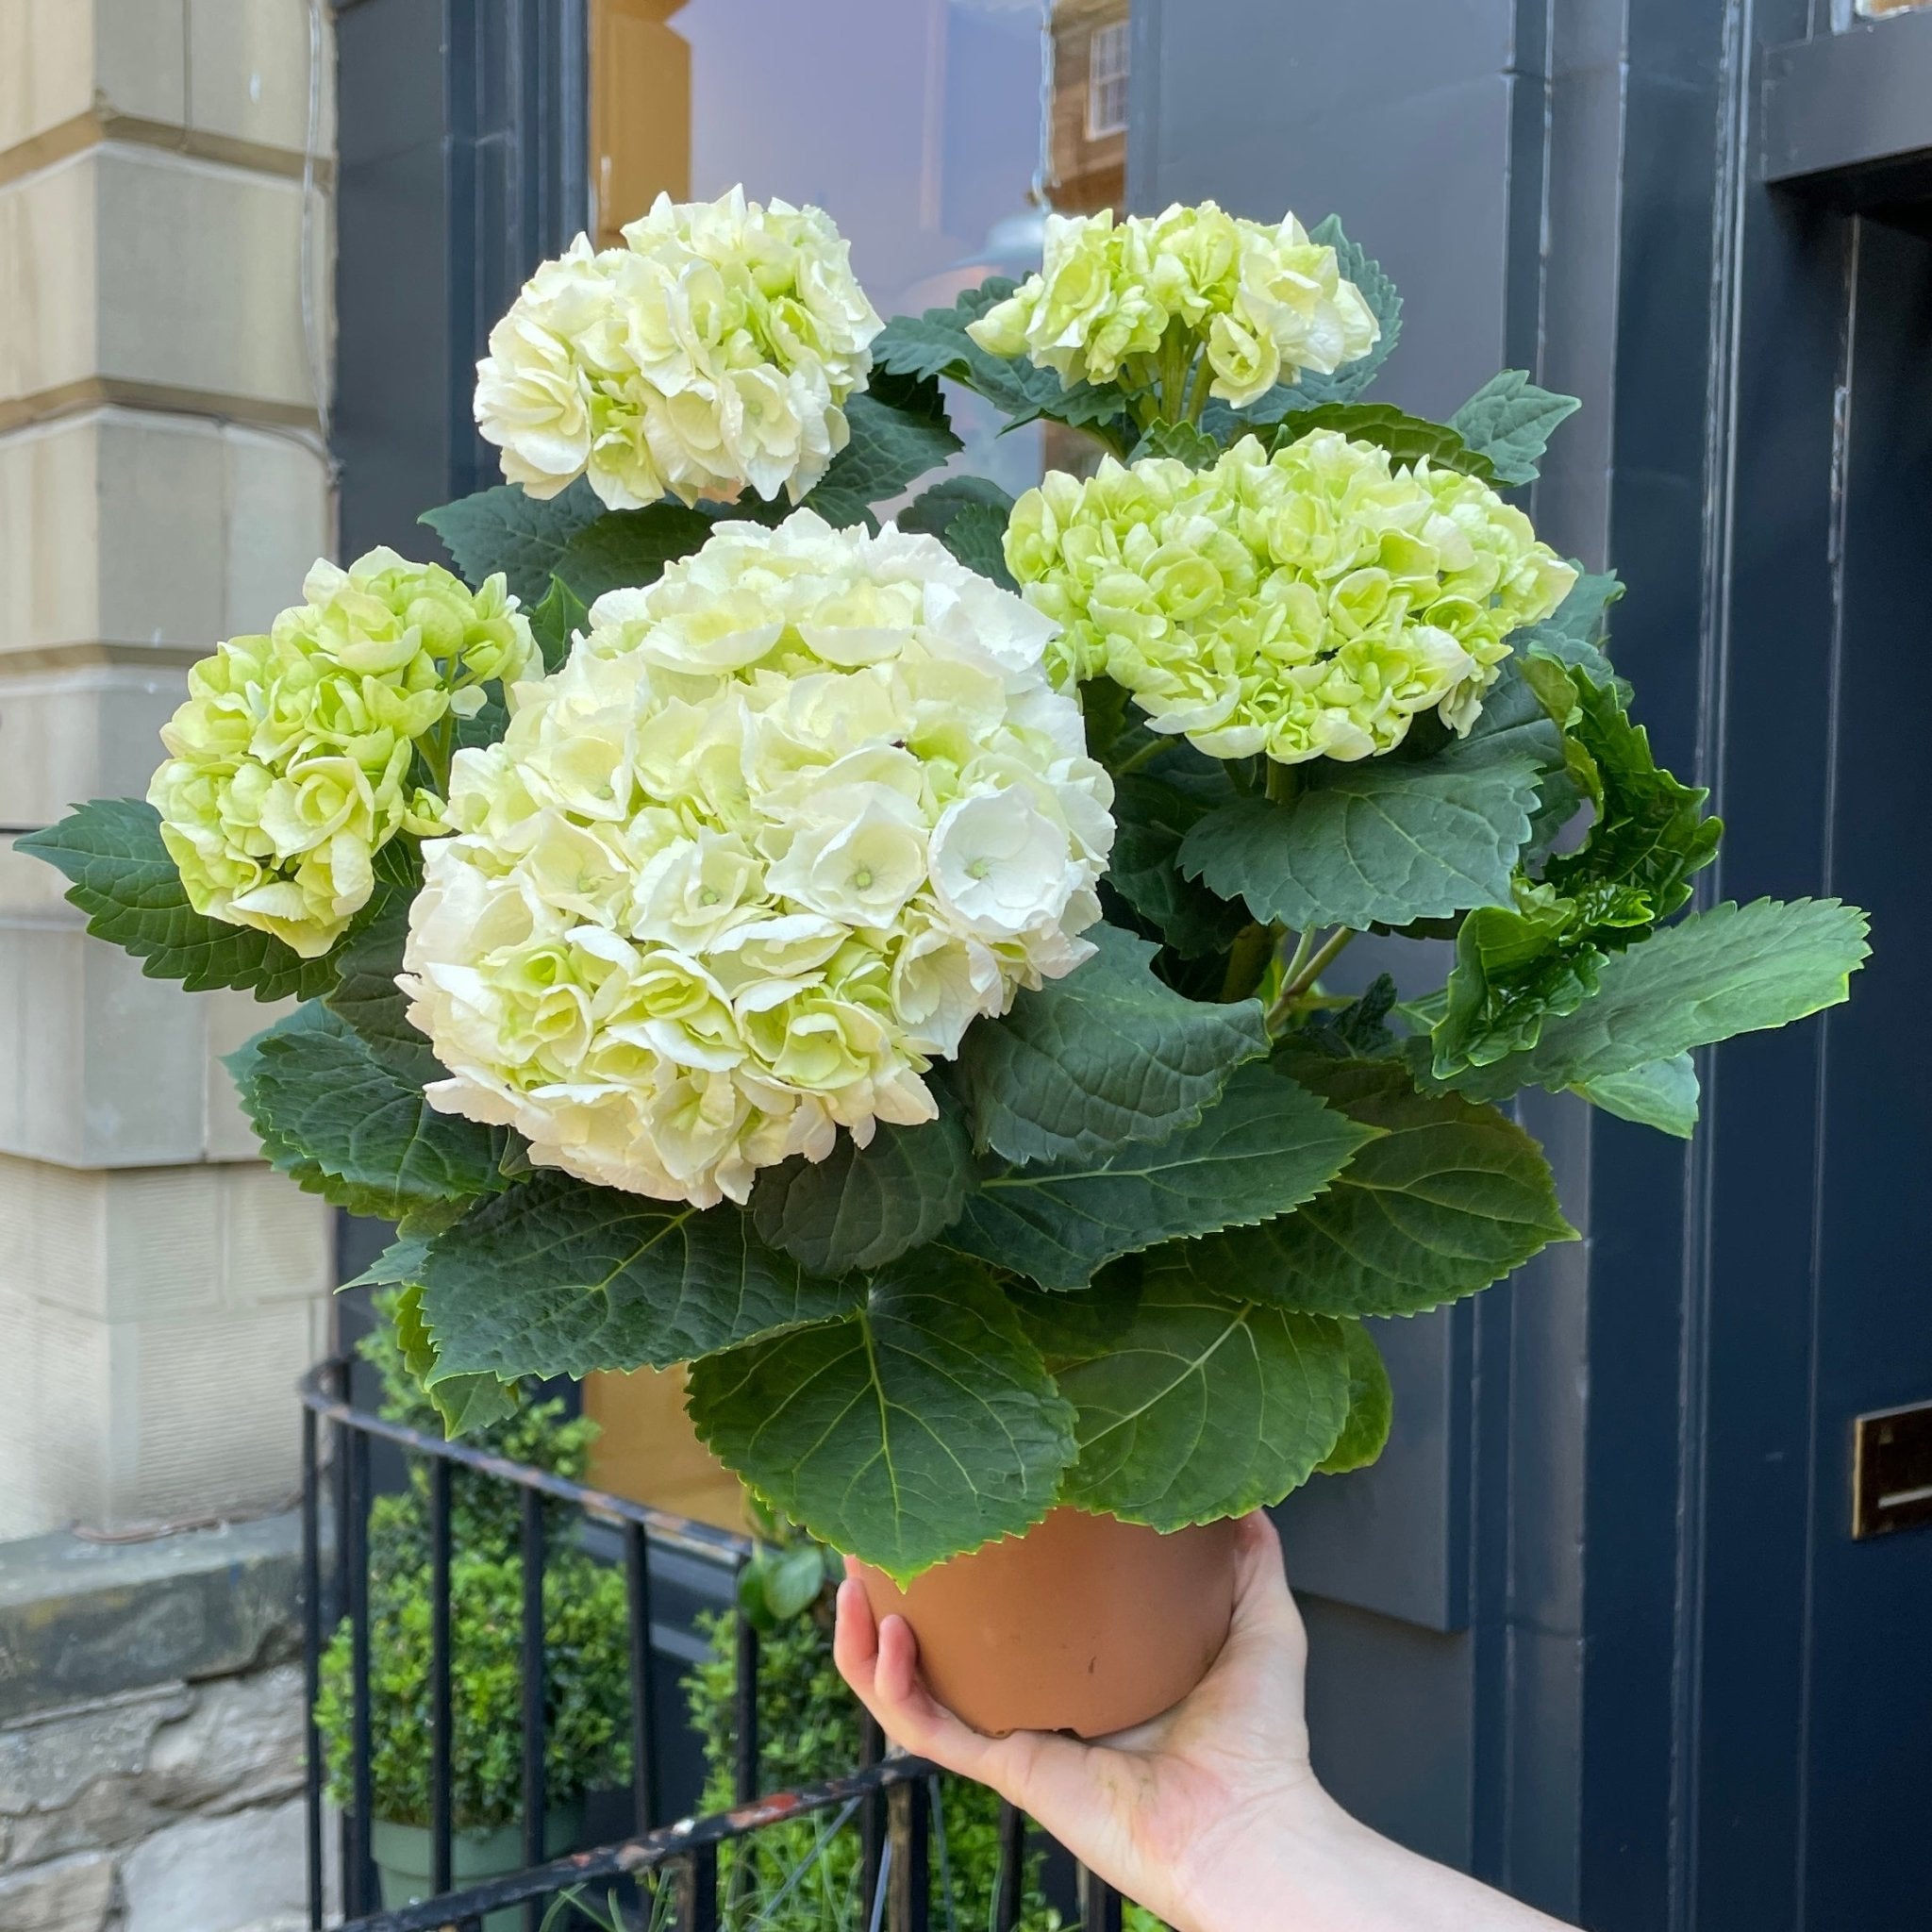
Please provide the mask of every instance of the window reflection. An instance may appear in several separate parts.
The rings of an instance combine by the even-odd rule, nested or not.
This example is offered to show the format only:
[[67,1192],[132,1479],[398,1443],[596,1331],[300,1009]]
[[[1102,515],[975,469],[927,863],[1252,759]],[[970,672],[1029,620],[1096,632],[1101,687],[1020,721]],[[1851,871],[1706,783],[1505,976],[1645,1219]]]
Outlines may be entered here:
[[[708,199],[741,181],[753,198],[818,203],[851,241],[854,268],[883,315],[949,303],[992,273],[1020,277],[1038,266],[1044,206],[1082,211],[1121,205],[1124,185],[1128,0],[592,0],[592,170],[600,241],[608,246],[658,192]],[[997,436],[998,423],[975,397],[953,396],[954,417],[968,448],[958,461],[1017,491],[1036,480],[1048,452],[1038,425]],[[1058,447],[1053,461],[1081,461],[1084,449]]]

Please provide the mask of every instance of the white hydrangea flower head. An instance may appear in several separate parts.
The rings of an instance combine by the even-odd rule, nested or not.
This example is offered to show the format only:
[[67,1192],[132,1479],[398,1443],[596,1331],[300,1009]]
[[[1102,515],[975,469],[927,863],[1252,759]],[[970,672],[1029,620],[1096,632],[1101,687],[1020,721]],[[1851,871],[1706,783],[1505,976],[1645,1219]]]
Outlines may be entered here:
[[584,475],[610,508],[640,508],[672,491],[689,505],[703,497],[731,501],[747,486],[768,499],[804,496],[849,438],[843,405],[871,370],[870,343],[884,325],[849,269],[849,246],[822,210],[776,200],[760,207],[737,188],[715,202],[675,204],[662,194],[648,213],[624,229],[625,246],[598,252],[580,235],[563,258],[542,264],[490,336],[490,354],[479,364],[474,410],[482,435],[501,447],[505,477],[545,499]]
[[345,569],[320,559],[304,581],[305,603],[280,612],[268,634],[231,639],[189,672],[190,695],[160,733],[171,758],[157,770],[147,793],[192,908],[208,917],[270,932],[307,958],[327,951],[374,891],[373,855],[402,830],[427,836],[441,832],[441,801],[411,779],[416,741],[454,713],[470,716],[485,702],[484,683],[518,679],[537,654],[528,625],[499,574],[474,593],[448,572],[377,547]]
[[1382,449],[1322,429],[1269,456],[1256,438],[1245,438],[1209,469],[1196,472],[1175,458],[1104,462],[1091,481],[1055,473],[1016,505],[1006,538],[1006,557],[1028,601],[1063,628],[1052,650],[1060,681],[1106,675],[1130,691],[1156,731],[1181,734],[1209,757],[1355,760],[1393,750],[1421,714],[1434,709],[1455,732],[1467,733],[1509,649],[1510,633],[1551,615],[1576,579],[1574,570],[1537,539],[1529,520],[1479,480],[1429,463],[1397,464]]
[[558,673],[516,688],[505,740],[457,755],[448,812],[455,835],[428,845],[400,980],[448,1078],[427,1090],[438,1108],[519,1128],[537,1160],[603,1185],[700,1206],[747,1198],[758,1170],[797,1155],[823,1159],[841,1127],[863,1146],[879,1122],[918,1124],[937,1112],[924,1073],[956,1051],[969,1024],[1082,962],[1113,831],[1108,774],[1087,756],[1078,707],[1050,686],[1042,658],[1055,625],[1023,601],[963,568],[931,536],[834,528],[802,509],[775,528],[732,522],[648,589],[608,592]]
[[1313,242],[1291,213],[1273,226],[1228,215],[1211,201],[1193,206],[1174,205],[1157,217],[1048,216],[1041,270],[968,327],[968,333],[990,353],[1055,369],[1065,383],[1115,381],[1133,358],[1157,358],[1171,341],[1206,357],[1209,393],[1240,408],[1306,370],[1327,374],[1366,354],[1380,338],[1380,325],[1360,291],[1341,274],[1334,247]]

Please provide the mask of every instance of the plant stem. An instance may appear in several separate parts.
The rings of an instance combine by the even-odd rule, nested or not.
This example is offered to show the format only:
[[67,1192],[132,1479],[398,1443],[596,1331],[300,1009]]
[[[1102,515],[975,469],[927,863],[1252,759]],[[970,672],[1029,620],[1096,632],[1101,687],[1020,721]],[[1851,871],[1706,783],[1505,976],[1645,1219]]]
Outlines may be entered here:
[[1351,928],[1340,928],[1311,954],[1312,931],[1303,933],[1284,976],[1281,990],[1265,1014],[1265,1024],[1271,1036],[1285,1028],[1297,1004],[1307,997],[1325,969],[1356,936]]
[[1256,923],[1245,926],[1233,941],[1220,997],[1222,1003],[1231,1003],[1250,997],[1262,980],[1279,938],[1279,928]]
[[1269,799],[1284,804],[1291,803],[1299,795],[1301,789],[1300,774],[1294,767],[1279,763],[1268,758],[1265,762],[1266,772],[1266,794]]
[[1291,1002],[1307,992],[1318,983],[1323,973],[1340,955],[1357,935],[1353,929],[1341,928],[1326,941],[1285,984],[1278,1004]]
[[1202,353],[1196,359],[1188,391],[1185,418],[1190,425],[1198,425],[1207,401],[1211,372],[1206,354]]
[[1149,762],[1161,752],[1169,748],[1174,741],[1169,738],[1157,735],[1124,760],[1112,773],[1116,779],[1126,775]]

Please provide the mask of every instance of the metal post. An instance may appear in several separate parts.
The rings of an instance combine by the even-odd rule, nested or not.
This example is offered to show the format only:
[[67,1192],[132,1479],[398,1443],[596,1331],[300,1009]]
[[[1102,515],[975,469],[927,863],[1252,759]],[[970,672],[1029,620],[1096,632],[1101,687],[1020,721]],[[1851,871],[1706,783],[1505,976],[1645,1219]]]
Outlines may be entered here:
[[1082,1932],[1124,1932],[1124,1905],[1120,1894],[1082,1865],[1078,1873],[1078,1893],[1080,1906]]
[[736,1639],[735,1732],[735,1799],[741,1806],[759,1795],[759,1759],[760,1746],[758,1700],[759,1641],[757,1631],[741,1608],[737,1615]]
[[657,1744],[651,1629],[652,1606],[647,1531],[641,1524],[630,1522],[624,1526],[628,1597],[631,1690],[631,1730],[635,1827],[640,1836],[650,1831],[658,1821],[658,1777],[654,1755]]
[[717,1932],[718,1923],[717,1898],[718,1857],[715,1843],[698,1846],[680,1865],[676,1876],[676,1924],[679,1932]]
[[1024,1905],[1026,1818],[1016,1806],[1003,1800],[999,1810],[998,1832],[1000,1850],[999,1879],[995,1907],[994,1932],[1016,1932]]
[[441,1895],[452,1887],[452,1757],[453,1751],[451,1549],[451,1465],[442,1457],[434,1457],[429,1468],[431,1569],[431,1775],[430,1807],[432,1893]]
[[[545,1639],[543,1611],[544,1549],[543,1498],[538,1490],[525,1488],[522,1497],[522,1562],[523,1600],[522,1637],[523,1827],[525,1863],[531,1868],[545,1861]],[[542,1911],[541,1901],[530,1901],[524,1907],[525,1932],[540,1932]]]
[[891,1846],[889,1920],[891,1932],[928,1932],[930,1899],[931,1802],[928,1782],[922,1776],[892,1787],[889,1797]]
[[[861,1864],[860,1873],[860,1896],[867,1906],[876,1897],[884,1848],[886,1818],[883,1793],[875,1790],[867,1796],[860,1812]],[[882,1761],[885,1752],[884,1734],[868,1711],[860,1716],[860,1769],[869,1769]]]
[[348,1547],[348,1614],[351,1620],[353,1807],[349,1824],[349,1854],[343,1887],[353,1899],[351,1912],[367,1911],[376,1903],[370,1849],[373,1810],[373,1731],[371,1680],[370,1577],[368,1526],[371,1497],[369,1439],[362,1431],[347,1431],[346,1457],[350,1503],[342,1536]]
[[302,1579],[304,1631],[306,1772],[305,1776],[305,1828],[309,1926],[318,1932],[324,1921],[324,1880],[322,1835],[323,1766],[320,1735],[313,1720],[319,1692],[322,1637],[318,1420],[313,1410],[304,1407],[302,1417]]

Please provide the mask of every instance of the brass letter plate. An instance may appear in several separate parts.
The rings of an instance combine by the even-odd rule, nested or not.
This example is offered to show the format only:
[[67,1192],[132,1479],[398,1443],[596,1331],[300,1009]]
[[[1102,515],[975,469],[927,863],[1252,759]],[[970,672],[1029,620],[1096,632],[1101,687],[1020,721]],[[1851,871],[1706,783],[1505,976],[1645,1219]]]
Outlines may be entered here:
[[1855,1424],[1853,1536],[1861,1540],[1910,1527],[1932,1524],[1932,1402],[1859,1416]]

